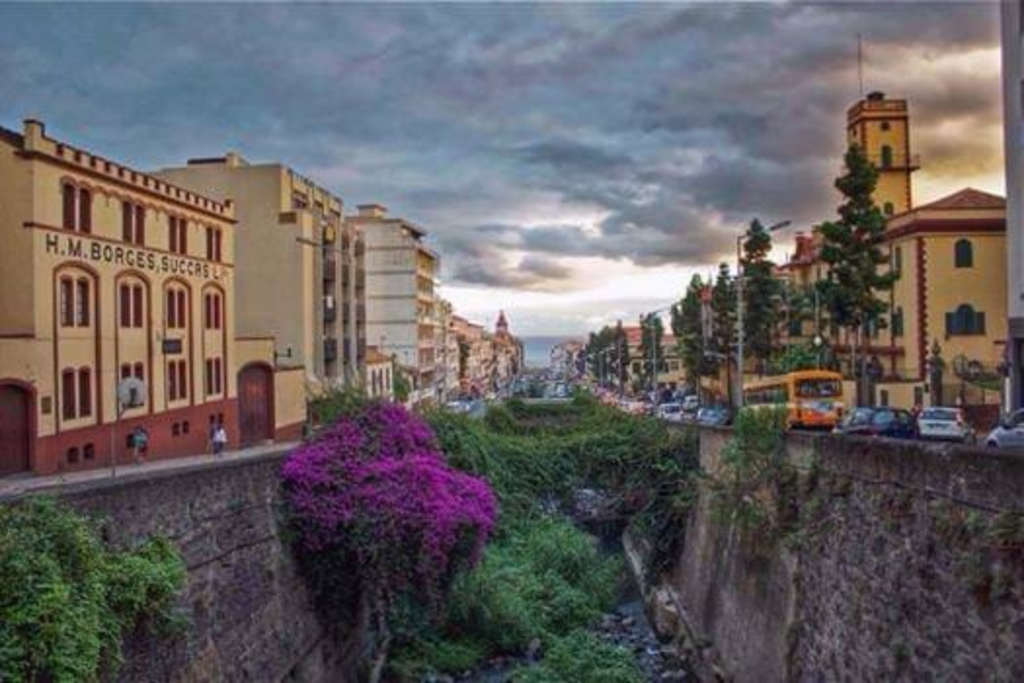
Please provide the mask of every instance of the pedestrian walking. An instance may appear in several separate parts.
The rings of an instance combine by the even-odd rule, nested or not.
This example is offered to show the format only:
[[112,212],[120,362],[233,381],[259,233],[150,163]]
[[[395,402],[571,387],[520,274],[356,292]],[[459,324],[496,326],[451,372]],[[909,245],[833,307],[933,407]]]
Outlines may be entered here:
[[213,428],[211,439],[213,453],[215,457],[221,457],[228,441],[227,433],[222,423],[216,423]]
[[134,464],[142,464],[148,452],[148,432],[143,426],[138,426],[130,433],[130,445]]

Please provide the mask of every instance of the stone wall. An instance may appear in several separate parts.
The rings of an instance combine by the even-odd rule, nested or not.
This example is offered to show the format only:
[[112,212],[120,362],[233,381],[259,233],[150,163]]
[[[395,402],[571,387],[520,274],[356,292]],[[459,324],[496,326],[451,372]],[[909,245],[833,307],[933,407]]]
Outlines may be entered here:
[[104,536],[115,545],[135,544],[153,534],[162,534],[178,544],[188,568],[188,580],[177,604],[188,624],[180,634],[153,636],[141,630],[125,641],[126,662],[119,675],[123,681],[350,681],[360,645],[352,627],[329,635],[316,618],[311,601],[283,536],[278,481],[283,452],[150,474],[136,473],[110,480],[89,482],[62,489],[61,498],[80,511],[101,518]]
[[[675,595],[697,653],[737,681],[834,680],[1024,680],[1024,530],[1019,526],[1024,508],[1024,457],[1018,454],[799,433],[787,437],[787,457],[800,474],[795,500],[799,508],[798,521],[776,537],[750,537],[711,512],[706,490],[690,515],[684,551],[666,585]],[[700,438],[703,469],[714,474],[728,430],[704,430]]]

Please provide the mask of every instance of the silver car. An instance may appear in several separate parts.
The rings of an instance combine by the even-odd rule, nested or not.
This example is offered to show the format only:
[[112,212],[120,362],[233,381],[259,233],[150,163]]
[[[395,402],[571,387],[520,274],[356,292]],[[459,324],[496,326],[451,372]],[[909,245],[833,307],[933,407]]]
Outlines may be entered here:
[[1024,410],[1018,410],[1003,419],[1000,423],[988,436],[985,441],[987,446],[998,448],[1024,448]]
[[965,420],[961,409],[953,407],[929,407],[923,409],[918,417],[918,434],[921,439],[961,442],[972,442],[974,437],[973,431]]

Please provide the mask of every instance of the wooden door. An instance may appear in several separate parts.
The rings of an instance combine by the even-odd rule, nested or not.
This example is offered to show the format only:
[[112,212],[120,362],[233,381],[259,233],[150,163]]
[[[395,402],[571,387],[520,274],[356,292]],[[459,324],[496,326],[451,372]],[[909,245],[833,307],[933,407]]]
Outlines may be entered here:
[[273,380],[272,373],[268,368],[258,365],[249,365],[240,370],[238,378],[238,405],[240,438],[242,447],[273,439]]
[[18,387],[9,385],[0,385],[0,476],[29,470],[30,428],[30,402],[28,392]]

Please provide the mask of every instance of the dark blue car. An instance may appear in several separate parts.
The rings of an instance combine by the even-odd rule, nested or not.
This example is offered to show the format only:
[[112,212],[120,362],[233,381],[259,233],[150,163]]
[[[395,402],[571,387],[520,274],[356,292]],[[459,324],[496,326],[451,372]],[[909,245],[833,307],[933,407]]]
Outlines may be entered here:
[[910,412],[905,410],[887,407],[876,408],[857,408],[847,414],[836,428],[835,433],[852,435],[877,436],[892,438],[911,439],[917,438],[917,431],[915,422]]

